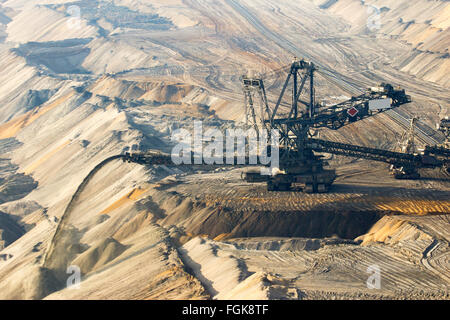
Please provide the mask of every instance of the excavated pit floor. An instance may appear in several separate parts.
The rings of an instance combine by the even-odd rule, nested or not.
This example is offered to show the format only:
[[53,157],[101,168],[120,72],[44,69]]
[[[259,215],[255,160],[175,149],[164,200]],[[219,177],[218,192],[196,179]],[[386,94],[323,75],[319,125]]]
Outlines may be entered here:
[[[436,172],[423,172],[425,179],[412,181],[396,180],[389,175],[386,165],[357,161],[337,167],[338,177],[330,193],[324,194],[307,194],[300,192],[268,192],[264,184],[248,184],[240,179],[242,169],[218,169],[213,172],[198,172],[194,174],[170,176],[156,185],[152,198],[160,203],[162,194],[176,203],[176,209],[157,222],[166,227],[177,224],[188,235],[187,239],[180,238],[182,246],[178,249],[184,262],[213,298],[220,299],[253,297],[278,299],[448,299],[449,232],[448,223],[450,181]],[[373,290],[367,287],[370,267],[381,269],[381,290]],[[264,289],[256,292],[255,287]]]
[[330,192],[325,194],[306,194],[298,191],[280,192],[268,192],[264,183],[249,184],[241,180],[241,172],[246,169],[218,169],[213,172],[198,172],[192,175],[180,175],[166,179],[156,189],[179,195],[183,199],[189,199],[188,203],[183,204],[184,209],[178,210],[163,220],[163,224],[173,224],[182,225],[191,235],[206,235],[210,238],[225,239],[247,237],[289,237],[354,239],[364,234],[381,218],[386,215],[409,215],[413,216],[440,215],[450,212],[450,202],[448,196],[450,188],[450,181],[445,178],[437,178],[409,181],[399,181],[391,177],[384,165],[362,162],[345,165],[338,169],[338,178]]

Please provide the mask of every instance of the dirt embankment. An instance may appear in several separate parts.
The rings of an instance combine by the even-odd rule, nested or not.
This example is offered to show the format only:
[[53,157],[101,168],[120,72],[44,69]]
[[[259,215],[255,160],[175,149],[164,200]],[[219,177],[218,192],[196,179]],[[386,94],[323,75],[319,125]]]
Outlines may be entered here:
[[409,53],[398,57],[395,63],[400,70],[414,75],[422,79],[438,83],[446,87],[450,86],[450,54],[449,50],[450,40],[449,22],[450,4],[446,1],[435,1],[431,2],[426,0],[410,1],[405,0],[390,2],[378,0],[368,0],[364,1],[354,0],[343,0],[335,1],[313,0],[319,5],[330,13],[339,15],[349,22],[353,32],[371,36],[378,35],[406,42],[411,48]]
[[185,200],[182,206],[161,223],[166,224],[175,224],[179,221],[184,221],[180,224],[185,227],[187,233],[194,235],[206,235],[213,239],[217,237],[223,238],[256,237],[290,237],[323,238],[335,236],[345,239],[353,239],[369,230],[372,225],[380,218],[380,214],[375,212],[342,212],[312,211],[308,212],[294,211],[290,212],[280,211],[236,211],[225,208],[208,208],[202,203],[195,204]]

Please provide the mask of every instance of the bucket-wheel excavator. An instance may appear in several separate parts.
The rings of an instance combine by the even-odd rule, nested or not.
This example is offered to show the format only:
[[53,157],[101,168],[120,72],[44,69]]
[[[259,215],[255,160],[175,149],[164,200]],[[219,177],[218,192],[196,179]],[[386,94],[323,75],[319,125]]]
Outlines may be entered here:
[[[396,168],[407,168],[418,175],[417,170],[421,168],[433,168],[448,165],[450,149],[429,147],[421,154],[412,153],[409,149],[397,152],[317,139],[313,138],[312,129],[325,128],[336,130],[346,125],[399,106],[411,102],[411,97],[407,95],[403,89],[395,88],[389,84],[383,83],[379,86],[368,89],[364,94],[353,97],[349,100],[329,106],[324,106],[316,102],[314,83],[315,75],[319,70],[314,63],[303,60],[295,60],[290,67],[288,74],[280,95],[273,110],[269,108],[263,79],[257,78],[241,77],[246,104],[246,119],[249,126],[256,126],[267,129],[277,129],[280,134],[280,173],[273,176],[263,176],[255,171],[249,171],[244,175],[244,179],[249,182],[267,181],[268,190],[288,190],[294,185],[299,185],[306,193],[327,192],[336,178],[335,170],[325,168],[328,164],[319,153],[326,153],[361,158],[389,163]],[[279,117],[280,106],[290,85],[292,92],[292,100],[289,110]],[[259,96],[260,108],[255,107]],[[307,82],[309,89],[305,90]],[[307,99],[301,98],[306,95]]]
[[[270,109],[263,78],[241,77],[245,100],[245,117],[247,126],[256,130],[265,129],[270,133],[272,129],[277,129],[280,135],[279,148],[279,172],[273,175],[264,175],[259,171],[249,170],[242,175],[247,182],[267,182],[268,191],[287,190],[297,186],[307,193],[326,193],[337,177],[335,170],[326,168],[328,163],[321,154],[325,153],[385,162],[396,168],[407,168],[418,175],[418,169],[425,168],[449,167],[450,159],[450,150],[444,146],[427,146],[422,153],[414,153],[404,149],[398,152],[317,139],[313,131],[322,128],[336,130],[346,125],[410,102],[412,98],[406,94],[405,90],[383,83],[376,87],[369,88],[366,92],[343,102],[331,105],[324,105],[316,102],[315,86],[315,73],[321,71],[311,62],[296,59],[289,67],[288,74],[274,108]],[[172,165],[171,156],[159,153],[136,153],[127,153],[121,156],[124,161],[150,165]],[[289,86],[292,91],[292,98],[287,112],[283,101]],[[328,79],[336,84],[336,79]],[[402,176],[402,178],[412,178],[412,176]],[[279,112],[283,107],[285,112]],[[197,163],[194,159],[191,163]],[[401,175],[395,175],[398,179]]]

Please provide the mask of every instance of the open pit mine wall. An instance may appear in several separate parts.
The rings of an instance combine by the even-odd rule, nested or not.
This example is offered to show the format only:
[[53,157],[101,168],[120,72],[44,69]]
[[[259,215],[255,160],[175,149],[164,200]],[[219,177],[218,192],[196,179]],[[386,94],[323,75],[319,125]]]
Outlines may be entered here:
[[311,0],[323,9],[333,14],[339,15],[349,23],[353,32],[369,35],[384,36],[406,42],[412,49],[407,55],[399,56],[394,65],[402,71],[412,74],[422,79],[440,84],[446,87],[450,87],[450,28],[450,2],[443,0],[434,1],[422,0],[395,0]]

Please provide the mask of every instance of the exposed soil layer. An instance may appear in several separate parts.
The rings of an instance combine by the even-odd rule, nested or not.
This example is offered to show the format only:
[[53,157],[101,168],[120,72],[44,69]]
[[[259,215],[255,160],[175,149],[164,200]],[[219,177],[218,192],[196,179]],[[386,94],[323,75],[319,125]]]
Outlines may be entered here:
[[18,223],[14,217],[0,211],[0,251],[4,247],[8,246],[10,244],[22,236],[25,232],[25,228]]
[[294,237],[317,238],[326,238],[335,236],[345,239],[354,239],[359,236],[366,233],[377,220],[381,217],[380,213],[367,211],[365,212],[337,212],[317,211],[305,212],[255,211],[237,212],[227,209],[215,210],[200,224],[186,227],[187,232],[197,235],[207,235],[212,239],[225,234],[226,238],[249,237]]
[[[435,174],[413,181],[396,181],[390,176],[386,165],[335,156],[329,163],[338,170],[338,178],[329,193],[308,195],[300,192],[269,192],[263,184],[247,184],[240,179],[241,171],[218,168],[212,171],[159,166],[145,167],[116,160],[94,170],[94,175],[83,181],[94,167],[109,157],[128,151],[156,149],[171,152],[170,135],[179,128],[192,130],[194,120],[202,120],[205,128],[228,129],[245,119],[240,75],[263,76],[270,108],[275,105],[294,56],[313,61],[318,67],[315,96],[318,103],[338,103],[384,81],[405,89],[414,102],[399,107],[397,116],[386,111],[336,130],[324,130],[319,133],[322,139],[392,150],[413,116],[420,116],[418,148],[435,136],[431,128],[450,111],[448,35],[448,1],[341,0],[337,1],[313,0],[286,1],[254,0],[191,0],[145,1],[122,0],[116,5],[104,0],[77,3],[82,10],[78,28],[71,28],[73,18],[67,14],[68,4],[46,4],[41,0],[8,0],[0,5],[0,114],[0,202],[1,226],[8,245],[0,251],[0,299],[383,299],[449,299],[450,181]],[[66,289],[67,267],[79,265],[82,279],[80,290]],[[381,269],[381,288],[373,291],[367,287],[368,268],[375,265]],[[367,27],[368,7],[380,7],[381,29]],[[278,111],[287,115],[292,93],[288,92]],[[19,223],[25,224],[25,233],[17,227]]]

